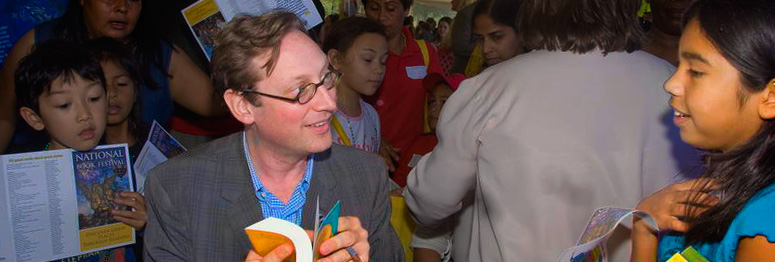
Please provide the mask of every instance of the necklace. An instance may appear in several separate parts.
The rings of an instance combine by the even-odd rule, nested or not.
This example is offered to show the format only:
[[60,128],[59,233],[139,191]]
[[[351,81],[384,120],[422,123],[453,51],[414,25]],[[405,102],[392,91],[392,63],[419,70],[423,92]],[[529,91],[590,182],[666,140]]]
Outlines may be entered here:
[[352,126],[351,121],[350,123],[349,117],[345,116],[344,117],[344,118],[346,121],[348,128],[349,132],[349,136],[350,140],[354,147],[356,145],[356,141],[354,132]]
[[51,144],[51,142],[50,142],[46,144],[44,150],[44,151],[48,151]]

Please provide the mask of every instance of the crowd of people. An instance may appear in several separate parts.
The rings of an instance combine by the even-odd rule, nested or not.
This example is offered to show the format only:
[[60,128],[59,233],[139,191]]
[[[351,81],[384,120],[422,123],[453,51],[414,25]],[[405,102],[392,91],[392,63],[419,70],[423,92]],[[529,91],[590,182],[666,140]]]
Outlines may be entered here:
[[[771,261],[775,256],[775,59],[775,2],[768,0],[650,0],[652,25],[646,32],[638,17],[641,0],[452,0],[455,16],[406,24],[414,0],[361,0],[364,16],[330,15],[317,33],[309,34],[295,14],[280,9],[256,16],[238,14],[217,35],[209,72],[202,71],[180,48],[155,29],[143,8],[144,0],[71,0],[63,16],[36,26],[15,43],[0,72],[0,152],[8,153],[63,149],[86,151],[103,144],[128,144],[131,162],[135,162],[153,122],[169,127],[176,104],[203,117],[227,117],[244,128],[173,157],[149,172],[144,193],[122,192],[112,201],[131,209],[111,210],[112,218],[137,230],[138,243],[64,261],[281,261],[294,255],[289,242],[265,252],[254,249],[243,228],[269,217],[287,220],[310,232],[317,223],[316,211],[342,204],[337,233],[317,247],[324,261],[555,261],[564,250],[575,245],[594,209],[608,205],[647,211],[660,228],[655,230],[640,218],[633,218],[631,231],[609,240],[606,246],[609,261],[663,261],[691,246],[710,261]],[[396,199],[411,212],[412,221],[395,221]],[[411,224],[414,230],[408,238],[393,228],[398,222]]]

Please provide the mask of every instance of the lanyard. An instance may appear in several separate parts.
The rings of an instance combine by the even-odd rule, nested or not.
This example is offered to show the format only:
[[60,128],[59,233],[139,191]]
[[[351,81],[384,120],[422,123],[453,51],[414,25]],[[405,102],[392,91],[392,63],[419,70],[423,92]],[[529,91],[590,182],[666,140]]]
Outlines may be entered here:
[[345,146],[352,146],[352,144],[349,138],[346,133],[345,133],[341,124],[336,116],[332,116],[331,123],[333,127],[337,134],[343,142]]

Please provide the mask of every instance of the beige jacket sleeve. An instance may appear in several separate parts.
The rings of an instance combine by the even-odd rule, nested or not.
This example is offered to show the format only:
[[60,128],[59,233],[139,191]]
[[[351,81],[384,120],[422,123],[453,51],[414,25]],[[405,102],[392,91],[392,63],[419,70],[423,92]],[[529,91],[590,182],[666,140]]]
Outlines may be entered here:
[[438,123],[436,131],[439,142],[432,152],[423,157],[409,175],[407,179],[407,187],[404,194],[408,206],[420,224],[433,224],[459,211],[462,206],[461,202],[464,197],[476,184],[477,162],[477,153],[479,145],[479,135],[484,125],[479,107],[481,96],[477,91],[479,84],[474,82],[478,79],[470,79],[461,83],[460,87],[449,99],[445,104]]

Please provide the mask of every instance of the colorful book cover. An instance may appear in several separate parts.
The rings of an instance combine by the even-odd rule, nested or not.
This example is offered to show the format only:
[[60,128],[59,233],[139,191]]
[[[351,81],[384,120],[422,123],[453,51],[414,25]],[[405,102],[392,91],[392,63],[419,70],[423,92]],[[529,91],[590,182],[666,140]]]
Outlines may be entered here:
[[181,144],[170,134],[154,120],[152,128],[149,135],[148,141],[152,144],[157,147],[162,154],[168,158],[171,158],[180,154],[188,150]]
[[294,253],[284,261],[296,261],[298,262],[315,261],[322,256],[318,251],[321,244],[337,234],[339,218],[341,214],[341,204],[337,201],[332,208],[324,218],[320,219],[319,201],[317,201],[315,230],[312,234],[313,241],[310,241],[310,237],[306,231],[296,224],[277,218],[269,217],[245,228],[245,231],[255,251],[260,255],[264,256],[277,247],[286,243],[291,243],[294,247]]
[[690,246],[691,247],[688,247],[683,251],[679,253],[674,254],[671,258],[666,261],[669,262],[710,262],[710,261],[701,255],[697,250]]
[[78,212],[78,223],[80,239],[80,248],[82,252],[120,245],[134,242],[134,229],[112,218],[111,210],[124,208],[128,207],[118,206],[113,200],[120,191],[134,191],[132,180],[127,148],[125,145],[120,147],[105,147],[83,152],[76,151],[72,153],[73,167],[76,185],[76,192]]
[[187,23],[196,37],[197,41],[208,59],[211,60],[214,51],[216,38],[218,34],[225,25],[226,21],[215,1],[216,0],[201,0],[184,9],[182,12]]
[[316,231],[314,233],[313,250],[314,255],[313,259],[316,260],[322,257],[319,251],[321,244],[332,237],[337,234],[338,230],[338,220],[340,216],[341,212],[341,206],[340,202],[336,202],[335,204],[326,216],[320,223],[321,224],[316,227]]

